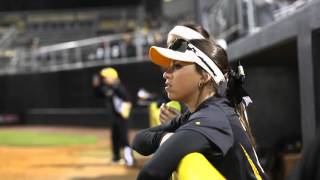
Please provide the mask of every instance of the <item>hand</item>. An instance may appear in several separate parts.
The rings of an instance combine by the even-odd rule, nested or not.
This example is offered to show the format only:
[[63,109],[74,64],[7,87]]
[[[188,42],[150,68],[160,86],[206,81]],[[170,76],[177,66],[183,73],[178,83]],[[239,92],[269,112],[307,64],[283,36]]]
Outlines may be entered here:
[[166,123],[166,122],[171,120],[181,114],[179,111],[173,108],[168,107],[164,104],[163,103],[160,107],[160,121],[162,124]]
[[100,80],[98,75],[94,75],[92,80],[92,84],[95,88],[96,87],[100,85]]

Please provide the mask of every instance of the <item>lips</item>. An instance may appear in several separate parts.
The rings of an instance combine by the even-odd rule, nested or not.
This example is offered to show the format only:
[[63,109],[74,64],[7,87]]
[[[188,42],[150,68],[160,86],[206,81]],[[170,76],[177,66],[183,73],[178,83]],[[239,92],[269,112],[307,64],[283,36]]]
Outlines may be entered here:
[[165,82],[165,89],[166,91],[170,90],[170,89],[172,86],[169,82]]

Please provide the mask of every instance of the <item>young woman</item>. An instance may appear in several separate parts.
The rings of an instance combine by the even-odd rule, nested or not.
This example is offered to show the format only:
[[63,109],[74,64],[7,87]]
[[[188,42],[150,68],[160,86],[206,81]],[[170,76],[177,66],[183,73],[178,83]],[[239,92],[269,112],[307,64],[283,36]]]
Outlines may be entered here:
[[[204,155],[219,172],[227,179],[233,180],[266,179],[266,175],[260,166],[252,144],[250,132],[246,127],[246,122],[238,114],[243,115],[238,107],[238,95],[237,90],[239,89],[236,75],[230,70],[226,53],[222,48],[208,40],[203,39],[186,41],[182,39],[176,39],[169,48],[151,47],[149,53],[152,62],[167,69],[163,76],[166,81],[166,85],[165,89],[170,99],[179,101],[184,103],[188,108],[187,112],[165,124],[152,128],[140,131],[133,140],[133,148],[142,155],[149,155],[154,153],[151,159],[144,166],[141,170],[137,178],[139,180],[160,180],[169,179],[173,171],[175,171],[179,163],[184,156],[193,152],[198,152]],[[163,139],[170,133],[174,134],[163,143]]]
[[[210,35],[209,34],[202,26],[190,23],[185,23],[185,24],[174,26],[176,27],[172,28],[168,34],[167,41],[167,46],[169,47],[175,39],[179,38],[182,39],[186,40],[199,39],[210,39]],[[172,119],[179,115],[180,115],[181,111],[178,111],[165,105],[165,101],[166,102],[170,101],[165,94],[164,92],[163,94],[162,101],[159,103],[162,103],[160,107],[160,111],[159,120],[158,122],[162,122],[162,123]],[[186,108],[183,104],[180,103],[180,105],[182,112],[185,112]]]

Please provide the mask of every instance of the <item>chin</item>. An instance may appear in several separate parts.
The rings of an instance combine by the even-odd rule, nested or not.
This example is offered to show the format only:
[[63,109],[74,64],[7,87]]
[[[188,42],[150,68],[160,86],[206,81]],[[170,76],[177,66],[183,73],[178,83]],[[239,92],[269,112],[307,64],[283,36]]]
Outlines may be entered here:
[[180,101],[179,100],[179,98],[173,94],[169,93],[167,95],[170,100]]
[[167,93],[168,98],[171,100],[173,100],[173,96],[174,97],[171,93]]

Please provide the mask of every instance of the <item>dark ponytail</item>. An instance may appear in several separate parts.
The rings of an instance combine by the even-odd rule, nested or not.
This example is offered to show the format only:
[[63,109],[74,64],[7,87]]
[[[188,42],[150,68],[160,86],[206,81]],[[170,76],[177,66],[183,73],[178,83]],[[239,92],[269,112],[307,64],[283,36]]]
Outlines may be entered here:
[[242,67],[240,63],[239,63],[237,71],[235,71],[231,69],[228,74],[228,86],[227,90],[226,95],[229,100],[235,108],[235,110],[239,116],[240,121],[242,125],[243,125],[252,144],[254,147],[256,143],[250,126],[249,121],[246,110],[246,107],[252,102],[248,94],[244,89],[243,86],[245,78],[244,74],[243,74],[238,70],[242,68]]
[[[231,103],[239,117],[241,123],[245,129],[249,139],[253,146],[255,143],[254,137],[251,130],[248,118],[246,112],[246,107],[249,102],[245,100],[246,98],[250,100],[248,93],[244,90],[243,85],[245,76],[244,75],[243,69],[241,70],[242,67],[239,63],[238,67],[241,66],[241,68],[239,68],[235,71],[230,68],[226,51],[220,46],[211,41],[203,39],[191,40],[190,39],[190,43],[197,47],[209,57],[219,68],[228,80],[227,87],[223,87],[225,83],[221,85],[218,85],[213,82],[214,91],[219,93],[216,94],[226,96]],[[196,68],[198,72],[205,71],[201,67],[197,65]],[[219,92],[223,89],[222,93]]]

